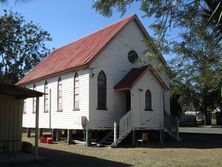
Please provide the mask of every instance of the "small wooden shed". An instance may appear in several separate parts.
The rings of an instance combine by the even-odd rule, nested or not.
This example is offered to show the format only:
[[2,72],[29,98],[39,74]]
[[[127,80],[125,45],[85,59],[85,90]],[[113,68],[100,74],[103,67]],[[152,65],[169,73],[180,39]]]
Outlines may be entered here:
[[[16,152],[21,151],[22,133],[22,117],[23,113],[24,99],[31,97],[37,97],[37,98],[43,95],[43,93],[32,90],[22,87],[18,87],[18,86],[0,83],[0,149],[1,147],[0,152]],[[38,124],[37,127],[35,128],[38,128]],[[36,149],[37,151],[37,146]]]

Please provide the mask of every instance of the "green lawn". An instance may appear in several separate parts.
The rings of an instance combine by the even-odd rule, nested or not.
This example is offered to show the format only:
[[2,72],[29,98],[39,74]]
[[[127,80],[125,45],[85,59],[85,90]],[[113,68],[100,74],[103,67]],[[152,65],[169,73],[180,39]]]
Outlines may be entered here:
[[[108,148],[86,147],[81,144],[69,145],[65,143],[49,144],[40,144],[40,155],[48,159],[48,161],[40,164],[32,164],[32,167],[39,166],[64,166],[82,166],[94,166],[98,167],[115,166],[132,166],[143,167],[152,166],[156,167],[177,166],[187,166],[203,167],[207,166],[216,167],[222,167],[222,143],[221,136],[198,136],[198,138],[192,135],[186,139],[186,141],[179,143],[167,143],[163,145],[160,145],[156,143],[151,143],[150,147],[142,148]],[[24,138],[25,141],[33,142],[33,138],[30,139]],[[190,139],[194,140],[193,142],[189,141]],[[201,138],[198,140],[196,139]]]

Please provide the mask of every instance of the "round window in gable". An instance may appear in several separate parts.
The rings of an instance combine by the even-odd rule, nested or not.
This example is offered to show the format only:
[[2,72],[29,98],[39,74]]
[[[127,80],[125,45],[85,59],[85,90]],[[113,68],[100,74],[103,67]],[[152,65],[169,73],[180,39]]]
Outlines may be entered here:
[[133,50],[131,50],[130,52],[129,50],[128,57],[129,62],[133,64],[136,63],[137,59],[138,61],[138,54]]

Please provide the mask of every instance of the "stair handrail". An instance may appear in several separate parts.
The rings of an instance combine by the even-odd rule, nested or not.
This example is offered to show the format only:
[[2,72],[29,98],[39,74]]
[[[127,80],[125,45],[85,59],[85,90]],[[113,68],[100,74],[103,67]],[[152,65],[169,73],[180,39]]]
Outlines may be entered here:
[[164,116],[164,128],[168,130],[172,135],[173,133],[176,138],[178,142],[179,141],[181,140],[179,136],[179,121],[178,117],[174,117],[167,113],[165,113]]
[[130,133],[128,132],[132,130],[132,111],[129,111],[124,115],[122,117],[119,121],[119,136],[121,136],[125,134],[126,133]]
[[170,131],[172,131],[173,128],[175,132],[176,130],[177,132],[177,125],[178,119],[175,117],[174,117],[167,113],[165,113],[164,116],[164,127]]

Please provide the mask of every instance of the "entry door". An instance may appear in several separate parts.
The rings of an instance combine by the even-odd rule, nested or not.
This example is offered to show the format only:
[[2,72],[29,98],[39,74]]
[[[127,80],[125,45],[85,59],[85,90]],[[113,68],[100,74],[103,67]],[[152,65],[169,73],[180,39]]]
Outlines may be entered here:
[[131,92],[129,91],[127,91],[125,95],[126,103],[126,112],[130,111],[131,109]]

